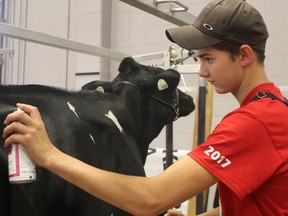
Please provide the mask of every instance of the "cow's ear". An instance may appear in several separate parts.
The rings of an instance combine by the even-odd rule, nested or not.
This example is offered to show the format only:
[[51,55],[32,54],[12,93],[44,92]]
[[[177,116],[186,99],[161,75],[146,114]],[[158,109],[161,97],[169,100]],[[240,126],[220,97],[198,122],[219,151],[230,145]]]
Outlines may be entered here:
[[156,85],[159,91],[162,91],[166,89],[173,89],[177,88],[178,85],[180,80],[180,75],[177,71],[170,69],[169,69],[164,72],[160,74],[157,75],[153,80],[153,85]]
[[110,82],[102,81],[93,81],[88,83],[83,86],[82,85],[82,90],[93,90],[98,91],[103,93],[107,93],[112,92],[112,86]]
[[139,67],[139,65],[134,59],[130,57],[127,57],[123,59],[118,68],[118,71],[121,73],[129,72],[135,70]]

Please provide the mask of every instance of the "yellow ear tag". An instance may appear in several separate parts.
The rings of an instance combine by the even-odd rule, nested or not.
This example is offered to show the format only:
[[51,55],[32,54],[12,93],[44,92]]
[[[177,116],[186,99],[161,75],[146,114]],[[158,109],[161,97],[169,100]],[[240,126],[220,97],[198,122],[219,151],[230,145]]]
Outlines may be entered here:
[[168,88],[168,85],[164,79],[159,79],[157,84],[159,92],[160,91],[161,91]]
[[94,90],[100,92],[105,93],[105,91],[103,87],[101,86],[99,86]]

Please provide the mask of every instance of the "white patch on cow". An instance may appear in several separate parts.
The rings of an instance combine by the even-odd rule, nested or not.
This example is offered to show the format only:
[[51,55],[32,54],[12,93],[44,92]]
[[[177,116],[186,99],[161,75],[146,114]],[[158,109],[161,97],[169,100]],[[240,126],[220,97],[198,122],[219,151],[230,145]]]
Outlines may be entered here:
[[89,135],[94,144],[96,144],[94,139],[92,135],[89,133]]
[[167,82],[163,79],[159,79],[157,84],[159,92],[160,91],[161,91],[168,88],[168,86]]
[[105,93],[105,91],[103,87],[101,86],[99,86],[94,90],[100,92]]
[[67,104],[69,108],[72,112],[74,112],[75,115],[79,118],[78,114],[76,113],[75,108],[73,105],[72,106],[68,100]]
[[105,114],[105,116],[112,120],[116,126],[117,126],[121,133],[123,132],[123,129],[115,116],[112,112],[112,111],[109,110],[108,114]]

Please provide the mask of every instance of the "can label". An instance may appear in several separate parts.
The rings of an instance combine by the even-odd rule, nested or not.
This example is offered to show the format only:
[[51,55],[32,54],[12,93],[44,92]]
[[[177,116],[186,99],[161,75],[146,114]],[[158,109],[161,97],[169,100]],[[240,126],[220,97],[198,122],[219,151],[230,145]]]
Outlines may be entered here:
[[36,175],[35,164],[28,154],[26,152],[23,146],[19,144],[13,144],[9,147],[8,152],[8,159],[9,175],[9,179],[10,183],[19,184],[24,183],[28,183],[32,182],[36,180]]

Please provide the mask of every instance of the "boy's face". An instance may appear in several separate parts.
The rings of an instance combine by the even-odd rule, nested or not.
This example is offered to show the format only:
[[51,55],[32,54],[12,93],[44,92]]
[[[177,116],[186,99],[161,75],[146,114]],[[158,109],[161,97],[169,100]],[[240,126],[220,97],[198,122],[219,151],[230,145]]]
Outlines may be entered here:
[[205,48],[197,50],[198,57],[200,60],[200,67],[199,76],[207,78],[208,82],[209,82],[214,86],[217,93],[223,94],[231,92],[234,95],[239,89],[243,79],[243,75],[242,70],[240,63],[240,55],[235,57],[235,59],[232,59],[230,53],[223,51],[217,50],[214,48]]

